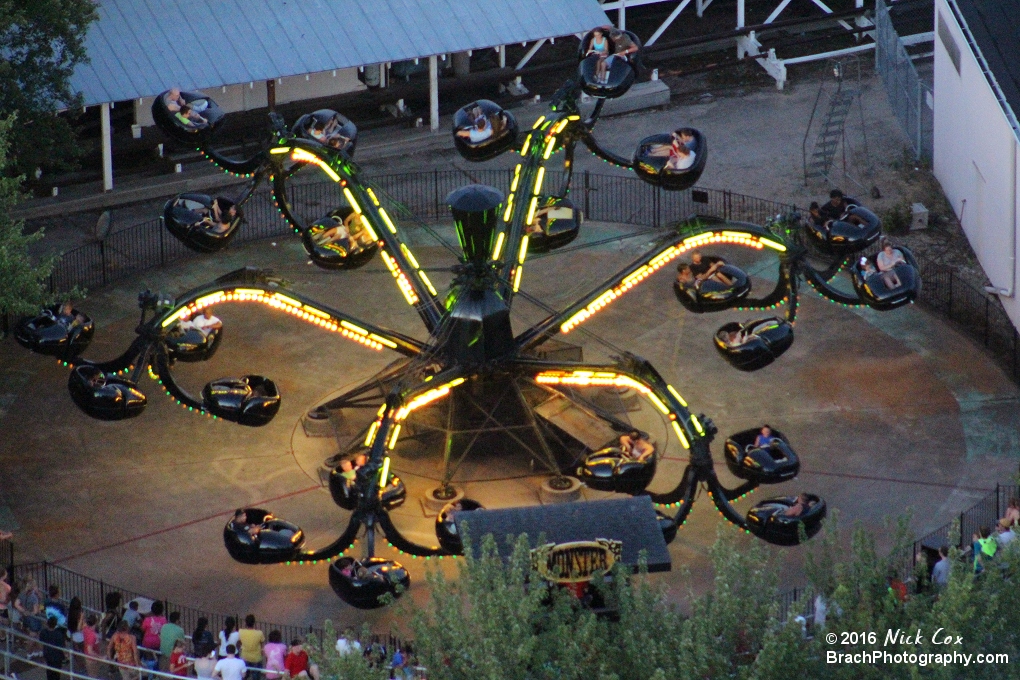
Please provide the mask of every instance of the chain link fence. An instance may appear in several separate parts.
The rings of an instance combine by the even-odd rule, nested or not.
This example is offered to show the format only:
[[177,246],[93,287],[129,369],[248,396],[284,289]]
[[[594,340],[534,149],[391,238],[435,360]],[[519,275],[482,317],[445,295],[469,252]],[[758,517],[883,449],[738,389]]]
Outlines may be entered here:
[[889,9],[884,0],[876,0],[875,16],[876,70],[881,77],[893,112],[909,139],[916,158],[930,163],[933,156],[933,126],[934,122],[933,99],[933,88],[919,74],[903,40],[895,30]]

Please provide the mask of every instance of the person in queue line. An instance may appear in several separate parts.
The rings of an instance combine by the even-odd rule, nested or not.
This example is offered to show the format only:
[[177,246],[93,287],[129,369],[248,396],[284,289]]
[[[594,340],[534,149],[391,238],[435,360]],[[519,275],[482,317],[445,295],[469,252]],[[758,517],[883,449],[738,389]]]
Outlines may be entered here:
[[948,585],[948,582],[952,564],[949,558],[948,546],[944,545],[939,548],[938,553],[940,558],[933,567],[931,575],[931,582],[937,589],[941,589]]
[[180,613],[175,611],[170,613],[167,621],[162,627],[159,634],[160,640],[160,670],[168,670],[169,661],[177,641],[185,641],[185,633],[183,629],[180,625]]
[[84,636],[83,629],[85,625],[85,620],[82,602],[80,598],[76,596],[71,599],[69,604],[66,629],[74,650],[80,652],[84,642]]
[[998,521],[998,525],[1003,528],[1010,527],[1020,523],[1020,498],[1014,497],[1009,502],[1007,509],[1003,517]]
[[801,517],[811,506],[811,502],[809,496],[805,493],[801,493],[793,504],[784,510],[782,514],[787,517]]
[[122,616],[122,620],[128,623],[130,629],[134,629],[140,626],[142,615],[139,610],[139,604],[137,600],[131,600],[128,604],[127,609]]
[[979,574],[984,570],[985,562],[994,558],[998,550],[998,543],[991,535],[990,529],[986,526],[982,526],[976,533],[972,535],[972,542],[971,549],[973,557],[974,574]]
[[266,641],[265,636],[261,630],[255,628],[255,617],[252,613],[245,617],[244,625],[239,631],[240,657],[248,669],[247,677],[251,680],[261,680],[263,673],[251,671],[260,671],[264,667],[263,646]]
[[[234,646],[235,654],[239,644],[240,637],[234,617],[227,617],[224,622],[224,626],[218,634],[218,642],[219,642],[217,654],[218,658],[222,659],[228,656],[228,646]],[[261,527],[257,525],[248,525],[246,516],[243,521],[249,528],[249,534],[253,536],[257,535],[258,531]],[[251,528],[255,528],[255,533],[251,534]],[[235,513],[235,522],[238,516]],[[242,509],[241,513],[244,514]]]
[[117,631],[109,641],[107,657],[118,664],[117,668],[122,680],[140,680],[139,670],[140,660],[137,640],[131,632],[131,628],[127,620],[123,620],[119,623]]
[[637,430],[633,430],[625,435],[620,436],[619,441],[620,449],[623,453],[627,457],[640,462],[645,461],[653,455],[655,450],[653,446],[646,435]]
[[301,678],[316,680],[320,680],[318,666],[309,662],[308,653],[304,650],[301,639],[294,638],[291,643],[291,646],[284,660],[285,669],[289,676],[290,680],[294,680]]
[[830,193],[830,200],[819,208],[819,212],[823,223],[830,221],[839,221],[846,213],[848,208],[861,204],[858,200],[844,195],[842,191],[838,189],[833,189]]
[[161,629],[167,623],[167,619],[163,615],[164,610],[163,603],[158,600],[152,603],[149,615],[143,618],[141,625],[143,635],[141,646],[147,649],[154,650],[160,649],[161,645]]
[[876,256],[876,263],[878,271],[882,276],[883,281],[890,290],[900,287],[902,283],[895,270],[896,267],[901,264],[907,264],[902,252],[894,248],[890,239],[883,237],[881,244],[881,250]]
[[121,593],[114,591],[106,594],[105,600],[106,608],[99,625],[98,631],[101,635],[104,641],[109,641],[116,632],[124,613]]
[[196,627],[193,632],[191,637],[194,656],[199,657],[205,657],[215,650],[215,641],[212,633],[208,628],[208,617],[199,617],[196,623]]
[[195,330],[201,333],[203,337],[207,337],[213,332],[222,328],[222,323],[220,319],[213,315],[210,307],[205,307],[202,312],[191,319],[180,322],[180,327],[182,331]]
[[39,635],[39,640],[43,647],[42,653],[46,667],[46,680],[61,680],[61,669],[65,659],[64,646],[65,648],[66,631],[63,627],[59,627],[57,618],[49,615],[46,625]]
[[1013,526],[998,529],[995,534],[995,538],[1000,548],[1004,548],[1012,543],[1017,537],[1016,533]]
[[335,648],[340,656],[345,656],[349,654],[360,654],[362,651],[362,645],[351,629],[345,629],[338,638]]
[[6,569],[0,569],[0,619],[5,623],[11,623],[11,618],[10,613],[12,609],[11,602],[11,597],[12,587],[7,581],[8,574]]
[[85,619],[85,623],[82,629],[82,634],[83,638],[82,649],[85,659],[86,674],[92,678],[98,678],[101,665],[102,653],[100,649],[100,637],[97,630],[97,626],[99,619],[95,613],[89,613]]
[[243,660],[237,657],[237,647],[233,644],[228,644],[223,651],[225,651],[225,655],[217,661],[213,671],[213,678],[219,678],[222,680],[243,680],[247,669]]
[[61,599],[60,590],[58,584],[51,584],[48,589],[48,598],[43,602],[44,615],[47,619],[52,616],[56,618],[61,628],[66,628],[68,616],[68,608]]
[[187,658],[185,650],[185,641],[181,639],[175,641],[170,653],[167,663],[167,669],[170,674],[182,677],[189,677],[188,668],[192,665],[192,661]]
[[215,648],[206,655],[196,655],[193,664],[195,671],[196,677],[202,680],[211,680],[217,663],[216,653]]
[[729,276],[720,269],[727,264],[725,259],[715,256],[704,256],[698,251],[692,252],[692,261],[690,267],[692,273],[698,281],[713,280],[727,286],[731,286],[735,283],[735,279]]
[[268,640],[262,650],[265,661],[265,676],[266,680],[277,680],[282,677],[282,674],[285,670],[284,660],[288,651],[288,646],[282,642],[282,636],[279,630],[273,630],[269,632]]
[[606,61],[609,55],[609,43],[606,37],[604,28],[599,27],[592,30],[592,37],[586,57],[593,55],[598,56],[595,75],[596,83],[604,85],[607,81],[607,75],[608,71]]
[[164,102],[168,110],[172,113],[176,113],[186,105],[190,105],[191,109],[197,113],[201,113],[207,109],[209,105],[209,100],[201,98],[196,99],[189,103],[184,100],[179,87],[175,87],[170,89],[164,97]]

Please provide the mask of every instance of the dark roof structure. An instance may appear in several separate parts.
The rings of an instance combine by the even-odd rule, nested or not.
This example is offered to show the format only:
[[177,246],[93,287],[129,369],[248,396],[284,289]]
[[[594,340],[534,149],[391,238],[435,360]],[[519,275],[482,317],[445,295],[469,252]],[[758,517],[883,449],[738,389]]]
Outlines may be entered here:
[[950,0],[958,9],[970,32],[1005,100],[1004,104],[1012,110],[1006,114],[1015,126],[1016,115],[1020,110],[1020,61],[1017,57],[1020,52],[1020,8],[1016,0]]
[[174,85],[190,90],[232,85],[358,66],[412,59],[579,33],[609,22],[596,0],[487,0],[483,2],[456,2],[449,0],[309,0],[301,2],[280,2],[273,0],[101,0],[98,4],[99,18],[88,30],[85,43],[90,62],[79,66],[72,77],[72,88],[83,93],[86,106],[156,95]]
[[480,554],[480,537],[493,534],[501,556],[509,556],[517,537],[522,533],[527,534],[532,547],[538,547],[541,534],[544,543],[565,543],[579,541],[590,541],[600,538],[622,541],[622,563],[632,567],[637,567],[641,551],[646,551],[648,570],[652,572],[671,570],[671,559],[651,500],[647,495],[630,498],[583,502],[574,502],[493,510],[478,510],[455,515],[455,521],[460,531],[461,522],[466,522],[468,533],[472,538],[472,551],[476,556]]

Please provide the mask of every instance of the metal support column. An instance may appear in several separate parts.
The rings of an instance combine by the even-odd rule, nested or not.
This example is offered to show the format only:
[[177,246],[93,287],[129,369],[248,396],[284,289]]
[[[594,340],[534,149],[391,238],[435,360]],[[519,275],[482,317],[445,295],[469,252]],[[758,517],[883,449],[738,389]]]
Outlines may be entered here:
[[110,103],[103,103],[101,106],[101,132],[102,154],[103,176],[103,187],[104,191],[111,191],[113,187],[112,142],[112,136],[110,112]]
[[439,128],[439,102],[438,79],[438,59],[436,55],[429,56],[429,89],[430,111],[430,129],[436,132]]

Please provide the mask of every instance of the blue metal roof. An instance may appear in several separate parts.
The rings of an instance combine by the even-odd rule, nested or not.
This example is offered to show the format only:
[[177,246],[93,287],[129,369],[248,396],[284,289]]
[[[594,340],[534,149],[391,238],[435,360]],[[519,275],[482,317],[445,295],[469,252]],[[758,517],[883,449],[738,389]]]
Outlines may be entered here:
[[86,106],[155,95],[173,86],[200,89],[379,63],[405,60],[579,33],[609,22],[595,0],[99,0],[99,19],[89,29],[85,43],[91,62],[77,67],[71,85],[83,94]]

